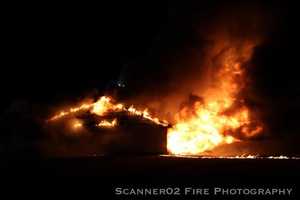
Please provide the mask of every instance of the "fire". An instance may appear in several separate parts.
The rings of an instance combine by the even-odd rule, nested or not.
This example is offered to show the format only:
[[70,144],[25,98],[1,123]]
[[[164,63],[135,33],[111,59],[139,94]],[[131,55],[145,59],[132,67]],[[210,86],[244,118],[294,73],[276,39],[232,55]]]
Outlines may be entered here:
[[[140,110],[136,108],[132,105],[128,107],[121,103],[115,103],[113,99],[111,97],[105,96],[101,96],[96,102],[92,103],[85,103],[76,107],[71,108],[66,111],[62,111],[50,118],[48,121],[54,121],[73,114],[83,111],[88,111],[93,114],[95,114],[99,116],[103,116],[108,113],[113,112],[126,112],[130,115],[138,116],[151,121],[156,124],[164,126],[168,126],[168,122],[164,120],[160,120],[157,118],[152,116],[148,111],[148,109]],[[113,127],[117,125],[117,121],[113,120],[112,122],[105,120],[98,124],[99,127]]]
[[112,121],[104,120],[103,120],[98,124],[96,125],[100,127],[112,128],[110,127],[115,127],[117,124],[117,119],[113,119]]
[[76,113],[80,111],[86,110],[90,109],[93,105],[94,104],[87,104],[85,103],[77,107],[73,107],[66,111],[62,111],[60,112],[56,115],[50,118],[48,121],[52,121],[62,118],[71,114]]
[[98,114],[96,115],[102,116],[107,113],[110,112],[115,112],[124,110],[124,105],[122,104],[116,104],[112,103],[112,99],[111,98],[106,96],[102,96],[98,101],[93,104],[91,111],[91,113]]
[[199,159],[255,159],[259,160],[268,159],[273,159],[284,160],[288,159],[293,160],[299,160],[300,158],[298,157],[290,157],[282,155],[278,156],[268,156],[250,155],[232,156],[203,156],[185,155],[159,155],[162,157],[177,157],[182,158]]
[[83,130],[83,122],[81,120],[77,119],[71,119],[70,121],[69,119],[69,124],[68,122],[70,131],[69,133],[73,135],[80,135]]
[[244,137],[252,137],[262,132],[263,128],[251,115],[249,108],[245,105],[244,101],[239,95],[246,85],[246,81],[244,65],[251,58],[252,50],[255,45],[251,43],[244,43],[238,47],[232,46],[230,48],[226,47],[225,50],[218,52],[218,69],[213,78],[214,84],[203,93],[203,98],[190,103],[191,105],[184,106],[175,117],[176,122],[174,126],[168,129],[167,142],[168,151],[173,154],[180,155],[192,155],[199,154],[205,151],[211,150],[217,146],[223,144],[229,144],[239,140],[234,135],[238,133]]
[[76,129],[81,128],[82,127],[82,123],[78,122],[77,122],[73,124],[73,128]]
[[[181,108],[179,112],[174,115],[175,123],[171,128],[168,128],[167,139],[167,149],[171,154],[182,155],[197,155],[203,152],[214,149],[217,145],[228,144],[238,141],[242,138],[248,138],[256,136],[263,131],[263,126],[255,117],[245,102],[241,95],[248,83],[245,71],[245,66],[251,57],[253,49],[257,43],[247,41],[235,43],[226,42],[222,41],[215,50],[212,61],[208,62],[213,71],[211,83],[206,90],[201,92],[201,97],[198,97]],[[137,116],[151,121],[154,123],[167,127],[170,123],[152,116],[147,109],[139,110],[132,105],[128,107],[121,103],[116,103],[115,100],[108,96],[102,96],[95,102],[83,104],[60,112],[47,121],[53,121],[83,111],[88,111],[92,114],[103,116],[112,112],[126,112],[130,115]],[[104,120],[95,125],[99,127],[111,128],[117,126],[117,120],[113,119],[112,121]]]

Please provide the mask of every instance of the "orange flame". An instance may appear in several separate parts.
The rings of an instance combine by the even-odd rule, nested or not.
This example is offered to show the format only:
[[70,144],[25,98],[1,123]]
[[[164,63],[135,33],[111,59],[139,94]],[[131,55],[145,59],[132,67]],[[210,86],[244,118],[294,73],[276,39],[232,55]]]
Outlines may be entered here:
[[81,111],[90,109],[93,105],[94,104],[87,104],[85,103],[77,107],[73,107],[66,111],[62,111],[50,118],[48,121],[53,121],[64,117],[78,112]]
[[102,127],[108,128],[115,127],[117,124],[117,119],[113,119],[112,121],[104,120],[101,121],[101,122],[97,124],[97,126]]
[[177,157],[182,158],[199,159],[256,159],[260,160],[267,159],[281,159],[288,160],[286,159],[295,160],[300,160],[300,157],[291,157],[283,155],[277,156],[267,156],[253,155],[249,155],[231,156],[203,156],[185,155],[159,155],[162,157]]
[[[202,93],[203,99],[183,107],[175,116],[175,125],[168,129],[167,138],[167,149],[171,154],[182,155],[195,155],[212,149],[221,144],[229,144],[239,140],[237,135],[248,138],[253,137],[259,134],[263,131],[263,127],[259,121],[254,119],[253,114],[240,96],[240,92],[246,87],[245,65],[251,57],[255,44],[247,41],[241,44],[235,45],[226,43],[222,44],[217,53],[217,63],[212,62],[212,67],[217,68],[213,78],[213,84]],[[152,116],[147,109],[140,110],[132,106],[127,107],[121,103],[115,103],[111,97],[103,96],[93,103],[85,103],[79,106],[70,108],[69,110],[61,112],[49,119],[50,122],[82,111],[88,111],[101,117],[110,112],[126,112],[131,115],[138,116],[163,126],[169,126],[168,122]],[[118,125],[116,120],[110,121],[102,120],[97,126],[110,128]]]
[[73,128],[76,129],[81,128],[82,127],[82,123],[78,122],[77,122],[73,124]]
[[[101,96],[96,102],[92,103],[89,104],[85,103],[79,106],[70,108],[66,111],[62,111],[50,118],[48,121],[54,121],[62,118],[82,111],[87,110],[90,112],[99,116],[103,116],[108,113],[111,112],[119,112],[123,111],[126,112],[131,115],[138,116],[151,121],[154,123],[164,126],[168,126],[168,122],[164,120],[159,120],[158,118],[154,117],[149,113],[147,109],[143,110],[140,110],[136,109],[132,104],[131,106],[127,108],[124,104],[118,103],[114,103],[112,98],[107,96]],[[116,123],[114,123],[110,125],[107,124],[111,123],[107,121],[103,121],[103,124],[98,124],[98,126],[103,127],[112,127],[116,125]]]
[[245,43],[240,48],[234,47],[228,48],[222,52],[218,64],[219,69],[215,75],[215,86],[209,87],[204,94],[203,101],[196,101],[191,105],[183,107],[176,116],[176,123],[173,127],[168,129],[167,142],[168,151],[173,154],[182,155],[200,154],[205,151],[210,150],[221,144],[229,144],[238,140],[233,136],[228,134],[234,132],[238,132],[245,137],[252,137],[258,134],[263,130],[262,126],[252,120],[251,112],[238,95],[245,86],[245,71],[243,66],[250,58],[254,45],[250,43]]

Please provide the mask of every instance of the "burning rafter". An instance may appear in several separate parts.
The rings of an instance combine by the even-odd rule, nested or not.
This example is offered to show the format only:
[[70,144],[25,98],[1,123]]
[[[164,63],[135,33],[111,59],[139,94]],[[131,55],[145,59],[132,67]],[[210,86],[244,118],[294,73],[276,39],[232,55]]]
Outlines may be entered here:
[[[83,111],[88,111],[93,114],[100,116],[103,116],[108,113],[113,112],[126,112],[130,115],[139,116],[143,118],[151,121],[156,124],[164,126],[168,126],[168,122],[164,120],[159,120],[158,118],[154,117],[149,113],[148,109],[141,110],[137,109],[133,106],[127,107],[123,104],[119,103],[114,103],[112,98],[107,96],[101,96],[96,102],[92,103],[85,103],[76,107],[73,107],[65,111],[62,111],[50,118],[48,121],[55,121],[67,116]],[[98,124],[98,126],[105,127],[112,127],[116,125],[116,121],[109,122],[107,121],[102,121],[102,123]]]

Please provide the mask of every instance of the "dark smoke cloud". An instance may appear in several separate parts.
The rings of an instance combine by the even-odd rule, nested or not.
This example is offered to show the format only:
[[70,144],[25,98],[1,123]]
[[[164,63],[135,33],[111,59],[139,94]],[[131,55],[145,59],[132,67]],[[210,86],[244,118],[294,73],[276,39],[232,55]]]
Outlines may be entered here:
[[273,20],[277,18],[277,10],[269,10],[268,5],[250,2],[246,3],[229,2],[226,4],[204,4],[197,2],[182,6],[182,4],[174,5],[176,11],[160,34],[160,40],[153,50],[152,54],[133,64],[128,66],[127,77],[128,86],[132,91],[133,100],[129,101],[138,104],[146,105],[155,110],[170,120],[171,116],[178,110],[181,103],[185,101],[191,93],[201,97],[203,90],[210,86],[214,68],[213,63],[217,62],[220,52],[225,51],[233,45],[237,46],[247,40],[254,41],[259,45],[264,41],[268,33],[272,28]]

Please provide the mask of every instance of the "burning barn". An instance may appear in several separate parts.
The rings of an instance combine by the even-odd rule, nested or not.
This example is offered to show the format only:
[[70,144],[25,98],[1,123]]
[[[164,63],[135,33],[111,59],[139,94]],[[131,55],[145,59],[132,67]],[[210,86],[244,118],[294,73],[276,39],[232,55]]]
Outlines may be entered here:
[[[62,150],[67,155],[71,154],[76,155],[123,154],[162,154],[167,153],[167,129],[169,126],[165,121],[161,121],[151,116],[147,110],[140,111],[132,106],[128,107],[122,104],[115,104],[111,98],[105,96],[100,98],[97,102],[89,104],[83,104],[77,107],[70,108],[68,111],[63,111],[51,118],[48,123],[55,128],[53,130],[60,133],[54,133],[58,139],[60,145],[56,146],[51,145],[47,150],[51,152],[50,154],[56,154],[63,155]],[[64,135],[65,139],[61,139],[61,135]],[[57,150],[50,149],[53,148]]]
[[[177,52],[167,54],[165,58],[160,58],[155,61],[145,59],[145,64],[140,66],[140,60],[124,66],[122,70],[117,70],[121,74],[118,80],[108,84],[105,94],[109,93],[113,96],[121,97],[126,95],[126,100],[146,108],[156,109],[162,119],[168,118],[167,122],[151,115],[147,109],[142,110],[116,102],[108,96],[103,96],[94,102],[85,103],[61,112],[50,118],[51,123],[63,122],[71,116],[70,124],[71,130],[65,130],[81,138],[88,137],[87,141],[81,140],[80,146],[86,145],[97,149],[101,147],[101,151],[95,150],[90,152],[107,152],[164,153],[166,148],[171,155],[201,155],[223,145],[232,145],[238,142],[257,139],[265,136],[268,132],[267,115],[262,111],[268,107],[262,98],[255,94],[255,77],[253,76],[256,66],[254,61],[257,56],[258,49],[265,41],[265,35],[262,34],[265,20],[260,21],[260,16],[253,17],[252,13],[242,13],[229,12],[234,15],[225,16],[221,13],[216,14],[216,21],[212,20],[210,25],[203,23],[204,30],[191,30],[195,35],[189,35],[193,44],[197,43],[196,48],[183,47],[182,57],[173,56],[182,54]],[[240,15],[241,19],[235,22],[235,14]],[[171,42],[166,50],[172,49]],[[168,128],[169,122],[173,125]],[[81,115],[86,111],[86,116]]]

